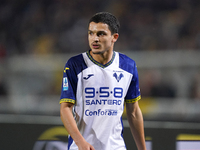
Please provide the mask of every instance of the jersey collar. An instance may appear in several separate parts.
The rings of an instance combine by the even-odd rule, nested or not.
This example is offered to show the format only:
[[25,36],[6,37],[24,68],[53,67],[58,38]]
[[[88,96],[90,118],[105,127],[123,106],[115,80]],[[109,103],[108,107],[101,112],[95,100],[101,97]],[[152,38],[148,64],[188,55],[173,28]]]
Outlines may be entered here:
[[116,55],[114,51],[113,50],[113,55],[111,60],[107,63],[104,65],[100,63],[93,59],[94,58],[90,55],[90,51],[92,50],[90,50],[86,52],[87,55],[90,60],[95,64],[103,68],[105,68],[111,64],[112,64],[113,60],[114,60],[115,56]]

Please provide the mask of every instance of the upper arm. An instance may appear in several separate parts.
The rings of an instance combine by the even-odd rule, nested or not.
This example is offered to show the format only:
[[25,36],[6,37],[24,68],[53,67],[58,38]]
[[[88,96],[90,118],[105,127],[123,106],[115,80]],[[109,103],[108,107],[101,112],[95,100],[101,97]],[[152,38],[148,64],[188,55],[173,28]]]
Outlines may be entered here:
[[62,116],[62,112],[67,109],[70,109],[68,110],[72,111],[74,104],[69,102],[64,102],[60,104],[60,112]]
[[136,102],[130,103],[126,103],[126,108],[127,116],[131,115],[135,115],[138,110],[139,108],[140,110],[139,105],[137,100]]

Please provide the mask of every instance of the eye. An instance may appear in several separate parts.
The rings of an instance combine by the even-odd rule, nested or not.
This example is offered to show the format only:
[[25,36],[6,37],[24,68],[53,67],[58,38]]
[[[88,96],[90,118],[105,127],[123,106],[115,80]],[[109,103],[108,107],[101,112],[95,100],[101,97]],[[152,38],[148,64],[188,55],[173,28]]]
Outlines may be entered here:
[[102,36],[106,35],[106,33],[102,31],[100,32],[99,33],[98,31],[97,36]]
[[89,35],[93,35],[93,32],[89,31],[88,33]]

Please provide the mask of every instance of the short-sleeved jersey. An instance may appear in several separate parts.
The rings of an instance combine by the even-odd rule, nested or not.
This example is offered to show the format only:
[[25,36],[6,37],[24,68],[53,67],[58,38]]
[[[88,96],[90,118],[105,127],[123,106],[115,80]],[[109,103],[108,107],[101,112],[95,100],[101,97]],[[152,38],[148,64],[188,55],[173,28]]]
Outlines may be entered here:
[[[123,130],[122,115],[124,107],[124,102],[131,103],[136,101],[141,98],[140,93],[137,69],[135,61],[123,54],[116,52],[114,52],[111,60],[107,64],[103,65],[94,60],[88,50],[87,52],[80,54],[69,59],[65,66],[63,76],[62,90],[60,99],[60,103],[67,102],[74,103],[74,116],[78,127],[81,133],[87,142],[91,144],[97,150],[126,150],[126,147],[123,138],[122,134]],[[71,137],[69,137],[68,146],[68,150],[78,150],[78,148]]]

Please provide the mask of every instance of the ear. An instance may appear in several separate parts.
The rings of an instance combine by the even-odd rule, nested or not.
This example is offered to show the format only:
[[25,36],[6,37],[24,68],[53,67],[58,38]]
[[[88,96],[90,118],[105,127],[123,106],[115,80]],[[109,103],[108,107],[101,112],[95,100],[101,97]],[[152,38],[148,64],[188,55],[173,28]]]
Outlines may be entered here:
[[119,34],[117,33],[115,33],[111,36],[113,36],[113,42],[116,42],[119,36]]

